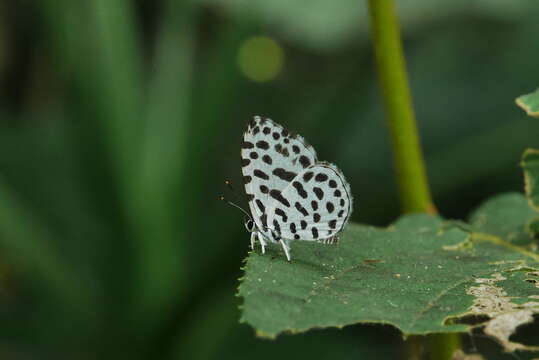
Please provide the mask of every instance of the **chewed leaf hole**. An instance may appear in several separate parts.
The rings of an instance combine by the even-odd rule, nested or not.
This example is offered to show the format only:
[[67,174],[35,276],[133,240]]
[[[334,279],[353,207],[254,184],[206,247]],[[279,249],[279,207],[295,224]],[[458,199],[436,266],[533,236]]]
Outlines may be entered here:
[[529,346],[539,346],[539,338],[537,335],[537,325],[539,322],[539,315],[533,315],[533,322],[532,322],[519,326],[516,333],[512,334],[509,339],[513,341],[525,344]]
[[486,315],[469,314],[461,317],[452,317],[447,319],[444,323],[444,325],[450,325],[461,324],[473,326],[481,325],[481,324],[485,323],[490,320],[490,317]]

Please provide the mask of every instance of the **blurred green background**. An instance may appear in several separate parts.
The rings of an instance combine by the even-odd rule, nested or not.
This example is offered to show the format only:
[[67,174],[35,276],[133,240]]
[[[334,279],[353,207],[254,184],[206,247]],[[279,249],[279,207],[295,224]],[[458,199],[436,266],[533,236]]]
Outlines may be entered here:
[[[404,353],[399,331],[385,326],[353,326],[340,330],[321,330],[271,341],[256,339],[250,327],[238,323],[240,299],[235,297],[243,259],[249,250],[241,213],[217,200],[228,178],[242,194],[239,157],[240,139],[248,120],[255,114],[267,116],[304,135],[316,148],[321,159],[337,163],[349,179],[356,200],[353,221],[386,226],[399,212],[388,142],[369,39],[366,2],[359,0],[326,1],[244,0],[158,1],[98,0],[4,0],[0,4],[0,359],[85,359],[118,358],[143,359],[273,359],[280,357],[395,359]],[[536,88],[539,82],[539,4],[534,0],[445,0],[441,1],[399,0],[399,8],[414,100],[434,198],[443,216],[464,219],[472,209],[492,194],[522,190],[523,182],[518,163],[524,147],[539,146],[539,124],[514,105],[514,98]],[[479,337],[466,345],[507,359],[493,342]],[[537,328],[527,327],[525,332],[532,334]]]

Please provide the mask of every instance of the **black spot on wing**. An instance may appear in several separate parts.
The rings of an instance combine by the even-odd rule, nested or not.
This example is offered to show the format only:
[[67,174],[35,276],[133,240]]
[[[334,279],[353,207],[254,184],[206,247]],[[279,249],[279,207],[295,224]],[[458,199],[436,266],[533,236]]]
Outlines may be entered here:
[[300,148],[296,145],[293,145],[292,147],[292,151],[296,154],[298,154],[300,152]]
[[256,125],[253,129],[253,135],[259,134],[258,133],[260,130],[261,129],[257,126]]
[[295,208],[301,213],[305,216],[308,216],[309,212],[308,214],[308,211],[298,202],[295,203]]
[[313,238],[316,239],[317,239],[319,235],[318,233],[318,229],[316,227],[312,227],[311,231],[312,231]]
[[278,140],[280,138],[280,134],[276,132],[275,131],[272,135],[274,139],[274,140]]
[[265,140],[261,140],[257,142],[256,145],[259,148],[265,150],[269,149],[269,145],[268,142],[264,141]]
[[320,214],[316,213],[313,214],[313,219],[315,223],[318,223],[319,222],[321,218]]
[[344,213],[344,210],[340,210],[337,215],[338,217],[342,217]]
[[271,129],[269,127],[265,127],[263,130],[263,133],[267,135],[271,132]]
[[254,148],[254,144],[248,141],[244,141],[242,144],[242,148],[245,149],[250,149]]
[[249,154],[249,155],[251,159],[257,159],[258,157],[258,153],[254,151]]
[[295,240],[299,240],[300,238],[301,237],[297,234],[294,234],[294,238]]
[[330,221],[329,222],[329,226],[331,229],[335,229],[336,227],[337,220],[336,222],[336,220],[332,220]]
[[283,222],[287,222],[287,218],[288,219],[286,214],[282,209],[278,208],[276,208],[275,211],[276,214],[282,217]]
[[276,152],[280,154],[285,157],[288,157],[290,155],[289,152],[288,148],[284,147],[279,143],[274,146]]
[[281,191],[274,189],[272,189],[269,194],[270,194],[270,196],[284,205],[288,207],[290,207],[290,204],[288,200],[282,196]]
[[316,195],[319,200],[323,200],[322,199],[324,195],[324,193],[322,189],[318,187],[314,187],[313,190],[313,191]]
[[273,170],[273,174],[281,179],[289,182],[293,180],[296,176],[297,175],[295,172],[291,172],[287,171],[283,168],[277,168]]
[[244,158],[243,157],[241,161],[242,167],[244,167],[248,166],[251,162],[251,160]]
[[307,199],[308,195],[303,186],[300,182],[296,181],[295,180],[292,184],[300,196],[305,199],[306,197]]
[[323,173],[320,173],[315,176],[315,180],[318,182],[323,182],[327,180],[328,178],[328,176],[327,175]]
[[330,214],[331,213],[334,211],[335,207],[333,203],[331,202],[327,202],[326,204],[326,208]]
[[247,198],[247,201],[252,201],[254,199],[254,195],[252,194],[246,194]]
[[284,128],[283,129],[281,133],[281,134],[283,137],[287,137],[289,134],[288,130]]
[[262,193],[267,194],[268,194],[269,190],[267,186],[263,185],[259,185],[261,186],[259,188]]
[[304,168],[306,168],[311,165],[311,163],[308,157],[304,155],[302,155],[301,157],[300,155],[299,161]]
[[312,178],[314,174],[313,173],[312,171],[307,171],[303,176],[303,178],[305,182],[309,182]]
[[337,186],[337,184],[335,180],[331,179],[329,182],[329,186],[332,188],[336,188]]
[[247,184],[251,182],[252,181],[252,177],[247,175],[248,176],[243,176],[243,180],[244,184]]
[[289,138],[284,138],[284,143],[287,144],[290,142]]
[[255,169],[253,173],[253,175],[262,179],[267,180],[269,179],[269,177],[266,173],[259,169]]
[[262,157],[262,159],[266,164],[270,165],[272,164],[272,160],[270,156],[266,154]]
[[273,223],[274,228],[279,234],[280,232],[280,226],[277,220],[275,219],[274,218]]
[[265,212],[260,218],[261,221],[264,228],[267,228],[267,215]]
[[337,189],[337,190],[334,191],[334,196],[337,197],[341,197],[342,193],[341,195],[341,191]]
[[265,211],[265,207],[262,202],[258,199],[255,200],[257,201],[255,201],[261,212],[264,213]]
[[340,206],[343,207],[345,206],[345,201],[342,197],[340,201]]
[[312,209],[316,211],[318,209],[318,205],[317,201],[313,200],[312,202],[311,200],[311,205]]
[[307,222],[305,220],[301,220],[300,223],[302,231],[303,230],[305,230],[307,226]]
[[292,222],[291,224],[290,222],[289,228],[290,226],[290,230],[294,235],[297,231],[296,224]]

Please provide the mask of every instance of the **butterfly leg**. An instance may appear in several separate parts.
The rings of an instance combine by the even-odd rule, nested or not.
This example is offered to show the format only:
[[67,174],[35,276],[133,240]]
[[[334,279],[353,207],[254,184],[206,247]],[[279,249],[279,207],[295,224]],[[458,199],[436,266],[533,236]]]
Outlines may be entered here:
[[264,237],[261,233],[257,233],[258,239],[261,245],[262,253],[263,255],[265,252],[265,247],[267,246],[267,242],[265,241]]
[[282,246],[288,261],[291,261],[290,252],[289,254],[290,249],[286,242],[282,239],[279,240]]
[[250,240],[250,244],[251,250],[254,250],[255,245],[257,237],[257,233],[258,232],[255,231],[251,232]]

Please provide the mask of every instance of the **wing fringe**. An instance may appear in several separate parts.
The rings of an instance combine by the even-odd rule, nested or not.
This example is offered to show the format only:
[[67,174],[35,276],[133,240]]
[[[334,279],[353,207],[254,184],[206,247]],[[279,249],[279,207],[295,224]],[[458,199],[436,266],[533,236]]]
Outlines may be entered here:
[[339,237],[337,236],[333,236],[328,238],[323,239],[319,239],[315,240],[316,242],[324,244],[337,244],[339,240]]

